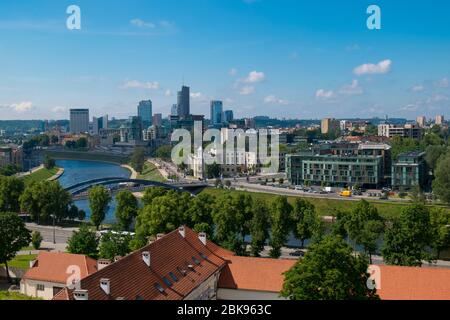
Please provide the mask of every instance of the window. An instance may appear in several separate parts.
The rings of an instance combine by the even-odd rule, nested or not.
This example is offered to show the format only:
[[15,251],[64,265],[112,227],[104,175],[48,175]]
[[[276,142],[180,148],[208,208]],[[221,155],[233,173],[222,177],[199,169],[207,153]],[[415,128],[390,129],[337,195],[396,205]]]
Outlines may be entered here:
[[169,287],[173,286],[172,285],[172,282],[168,279],[169,278],[163,277],[163,280],[165,284]]
[[45,290],[45,286],[42,284],[37,284],[37,291],[44,291]]
[[177,276],[176,278],[176,275],[172,272],[170,272],[169,275],[171,279],[175,282],[178,282],[179,280]]
[[155,283],[154,286],[160,293],[164,293],[165,291],[163,287],[158,283]]

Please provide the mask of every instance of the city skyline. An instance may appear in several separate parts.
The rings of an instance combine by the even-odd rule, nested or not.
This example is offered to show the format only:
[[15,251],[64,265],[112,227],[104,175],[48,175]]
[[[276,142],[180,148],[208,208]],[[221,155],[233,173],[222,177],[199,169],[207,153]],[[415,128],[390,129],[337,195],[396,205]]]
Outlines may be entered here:
[[34,4],[3,1],[0,5],[0,59],[5,62],[0,81],[0,119],[67,119],[70,109],[88,107],[92,115],[108,114],[112,117],[125,118],[136,113],[136,105],[142,100],[153,100],[153,113],[170,114],[172,104],[177,103],[177,92],[183,84],[191,88],[191,113],[208,115],[211,100],[224,101],[223,110],[233,110],[237,118],[265,115],[272,117],[315,119],[330,117],[339,118],[404,117],[412,120],[423,114],[430,120],[440,114],[450,118],[450,64],[447,58],[450,52],[450,28],[445,22],[450,7],[448,3],[421,3],[377,1],[382,10],[382,30],[369,31],[365,25],[368,2],[316,4],[293,1],[252,1],[236,0],[227,2],[209,1],[129,1],[125,12],[119,3],[78,1],[82,14],[82,30],[66,30],[66,9],[70,2],[40,1]]

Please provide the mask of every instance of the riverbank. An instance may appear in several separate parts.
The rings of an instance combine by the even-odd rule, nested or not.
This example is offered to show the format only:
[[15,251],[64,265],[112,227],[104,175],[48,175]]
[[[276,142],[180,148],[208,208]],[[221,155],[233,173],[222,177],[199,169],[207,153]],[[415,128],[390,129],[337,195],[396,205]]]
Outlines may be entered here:
[[121,165],[128,163],[128,157],[110,154],[101,153],[95,152],[68,151],[67,150],[61,151],[56,151],[46,151],[45,154],[57,160],[74,160],[91,161],[108,163]]
[[138,178],[138,174],[130,165],[122,164],[121,167],[130,171],[131,174],[130,179],[136,179]]
[[58,172],[54,175],[48,179],[46,180],[49,181],[53,181],[57,180],[64,174],[65,170],[64,168],[59,168]]
[[[24,181],[25,185],[28,185],[34,182],[46,181],[58,175],[59,172],[65,169],[58,168],[56,167],[51,169],[47,169],[43,167],[42,168],[22,178]],[[62,174],[57,177],[59,178]]]

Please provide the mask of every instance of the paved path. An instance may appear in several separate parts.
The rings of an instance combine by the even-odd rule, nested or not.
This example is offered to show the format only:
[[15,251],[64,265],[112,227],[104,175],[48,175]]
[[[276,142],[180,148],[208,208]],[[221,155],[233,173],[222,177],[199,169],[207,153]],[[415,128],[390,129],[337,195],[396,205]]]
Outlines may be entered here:
[[[53,236],[54,228],[51,226],[40,226],[36,224],[32,223],[27,223],[26,226],[29,230],[34,231],[39,231],[43,238],[43,242],[49,245],[46,246],[44,244],[43,247],[47,247],[51,244],[52,249],[53,247]],[[61,246],[59,248],[64,248],[69,238],[72,236],[73,232],[79,230],[76,228],[67,228],[55,227],[55,232],[56,244]],[[58,248],[56,245],[55,248]]]
[[131,166],[127,165],[121,165],[121,167],[125,168],[131,171],[131,174],[130,179],[137,179],[138,175],[138,174]]
[[36,167],[32,169],[29,171],[21,173],[19,173],[15,176],[20,177],[25,177],[31,175],[31,174],[36,172],[44,168],[44,165],[40,165],[39,167]]

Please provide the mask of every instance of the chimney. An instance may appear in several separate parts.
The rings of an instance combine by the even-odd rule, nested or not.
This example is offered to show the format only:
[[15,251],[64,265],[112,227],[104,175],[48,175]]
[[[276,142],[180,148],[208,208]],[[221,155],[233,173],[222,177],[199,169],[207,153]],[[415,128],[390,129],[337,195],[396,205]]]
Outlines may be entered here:
[[73,292],[73,296],[75,300],[82,301],[87,301],[88,299],[88,290],[76,290]]
[[185,238],[185,228],[184,226],[180,226],[178,230],[182,237]]
[[110,295],[110,280],[105,278],[100,280],[100,286],[102,290],[103,290],[106,295]]
[[145,251],[143,252],[142,253],[142,257],[143,261],[147,264],[148,267],[150,267],[150,252],[146,251]]
[[198,237],[199,239],[203,244],[204,245],[206,246],[207,242],[207,237],[206,233],[202,232],[198,234]]
[[97,271],[99,271],[103,269],[111,264],[111,261],[107,259],[99,259],[97,262]]
[[114,258],[114,262],[116,262],[122,259],[122,256],[115,256]]
[[159,240],[165,236],[166,235],[162,233],[159,233],[158,235],[157,233],[156,240]]

